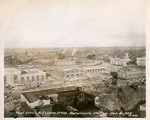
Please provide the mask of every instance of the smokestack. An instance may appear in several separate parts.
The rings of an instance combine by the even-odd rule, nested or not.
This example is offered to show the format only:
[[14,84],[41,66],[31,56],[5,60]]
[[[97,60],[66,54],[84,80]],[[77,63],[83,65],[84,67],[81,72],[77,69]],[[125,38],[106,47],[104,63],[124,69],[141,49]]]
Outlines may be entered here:
[[63,54],[66,52],[67,48],[65,48],[63,52]]
[[75,56],[74,55],[76,51],[76,48],[74,48],[71,56]]

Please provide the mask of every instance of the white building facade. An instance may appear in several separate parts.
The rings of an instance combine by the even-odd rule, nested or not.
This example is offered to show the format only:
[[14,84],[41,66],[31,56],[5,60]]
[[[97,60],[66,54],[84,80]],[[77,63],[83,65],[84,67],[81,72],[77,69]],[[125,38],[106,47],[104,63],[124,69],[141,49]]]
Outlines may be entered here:
[[81,68],[61,68],[63,69],[58,69],[53,72],[52,77],[56,79],[63,80],[71,81],[74,80],[81,79],[85,78],[86,74],[85,76],[85,70]]
[[127,66],[127,63],[131,61],[131,60],[128,55],[128,53],[126,53],[125,57],[123,59],[119,58],[114,57],[116,58],[111,58],[110,60],[110,64],[116,65]]
[[4,71],[4,84],[7,85],[15,85],[20,84],[21,76],[21,71],[15,68],[5,68]]
[[45,81],[46,77],[46,72],[41,71],[43,70],[35,69],[25,69],[24,71],[24,75],[22,71],[21,78],[21,84],[28,84],[35,85],[40,84],[40,83]]
[[19,85],[27,85],[25,84],[32,85],[39,84],[45,81],[46,77],[46,72],[41,71],[43,70],[35,69],[23,69],[22,71],[15,68],[5,68],[4,71],[5,69],[4,76],[4,81],[5,85],[14,85],[12,86]]

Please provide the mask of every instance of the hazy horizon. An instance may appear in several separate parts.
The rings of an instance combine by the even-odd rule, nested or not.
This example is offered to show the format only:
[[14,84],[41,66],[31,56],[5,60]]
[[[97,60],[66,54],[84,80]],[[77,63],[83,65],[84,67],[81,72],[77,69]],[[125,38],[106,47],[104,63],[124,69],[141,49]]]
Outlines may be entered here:
[[41,46],[37,47],[33,46],[35,47],[31,46],[33,47],[18,47],[20,46],[14,47],[4,47],[4,49],[10,49],[8,48],[13,49],[17,48],[15,49],[19,48],[17,49],[22,48],[24,49],[29,48],[87,48],[85,47],[89,48],[93,48],[91,47],[98,48],[106,48],[104,47],[108,48],[106,47],[111,48],[112,47],[113,48],[117,47],[115,48],[119,47],[123,47],[121,48],[126,47],[145,47],[146,49],[146,45],[141,45],[143,46],[59,46],[61,47],[57,46],[53,46],[47,47],[42,46],[40,47]]
[[2,20],[4,44],[4,48],[32,48],[67,47],[109,47],[132,46],[146,46],[146,4],[145,0],[93,0],[95,1],[89,0],[35,0],[7,0],[7,1],[1,1],[3,10],[2,15]]

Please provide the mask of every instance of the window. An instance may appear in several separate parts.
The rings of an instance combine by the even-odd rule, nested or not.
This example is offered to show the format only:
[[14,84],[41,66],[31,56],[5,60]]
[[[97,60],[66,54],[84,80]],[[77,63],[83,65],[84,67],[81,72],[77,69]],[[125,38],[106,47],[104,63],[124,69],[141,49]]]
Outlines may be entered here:
[[79,77],[79,74],[76,74],[77,77]]
[[37,76],[37,80],[39,80],[39,76]]
[[32,76],[32,82],[34,82],[34,76]]
[[74,75],[75,74],[71,74],[72,78]]
[[14,80],[17,80],[18,78],[18,76],[16,75],[14,75]]
[[27,77],[27,81],[29,81],[29,77]]
[[22,77],[21,80],[22,84],[24,81],[24,77]]
[[42,80],[44,80],[44,75],[42,75]]
[[17,83],[18,81],[18,76],[16,75],[14,75],[14,83]]
[[81,73],[80,76],[81,77],[84,75]]

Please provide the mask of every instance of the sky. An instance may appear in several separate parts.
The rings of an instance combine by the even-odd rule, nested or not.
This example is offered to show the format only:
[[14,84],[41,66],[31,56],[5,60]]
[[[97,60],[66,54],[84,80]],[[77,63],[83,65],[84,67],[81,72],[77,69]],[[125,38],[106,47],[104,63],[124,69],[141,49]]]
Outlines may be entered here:
[[57,47],[93,47],[126,46],[145,46],[146,32],[146,5],[145,0],[0,0],[1,6],[2,7],[0,24],[3,31],[4,45],[5,48],[20,48]]

